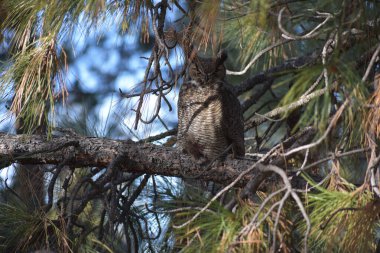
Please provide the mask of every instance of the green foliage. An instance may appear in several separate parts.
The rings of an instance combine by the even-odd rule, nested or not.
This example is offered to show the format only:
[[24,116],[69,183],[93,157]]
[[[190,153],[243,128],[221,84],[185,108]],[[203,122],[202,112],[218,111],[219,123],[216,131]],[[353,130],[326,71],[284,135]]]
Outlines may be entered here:
[[315,252],[373,252],[375,249],[375,230],[378,225],[379,204],[373,200],[373,194],[364,188],[359,189],[348,183],[343,181],[337,176],[332,176],[329,185],[326,190],[324,187],[317,187],[317,192],[305,195],[309,211],[309,216],[312,226],[309,242],[311,249]]
[[[274,198],[265,205],[257,219],[262,221],[245,235],[241,236],[242,229],[250,223],[252,219],[259,210],[260,203],[268,196],[264,193],[259,193],[260,202],[257,205],[250,202],[240,202],[233,212],[224,208],[220,203],[215,202],[193,222],[182,228],[172,230],[176,236],[176,242],[175,247],[185,252],[261,252],[269,250],[274,223],[273,219],[277,214],[276,209],[271,210],[272,205],[279,200],[278,196]],[[201,209],[209,200],[200,194],[193,191],[191,194],[191,201],[179,199],[173,201],[170,208],[167,205],[166,209],[173,209],[176,211],[173,217],[173,222],[176,226],[187,221]],[[285,250],[291,249],[290,238],[292,224],[291,217],[294,216],[290,206],[286,205],[279,216],[279,223],[276,232],[276,237],[281,246]],[[196,207],[193,203],[197,203]]]
[[[63,81],[64,76],[59,72],[55,78],[56,71],[59,67],[59,60],[54,49],[54,41],[50,41],[45,47],[34,47],[34,44],[27,48],[25,52],[20,52],[14,56],[13,62],[7,70],[0,80],[0,92],[4,93],[10,83],[14,83],[13,103],[12,101],[11,109],[23,123],[23,127],[25,131],[32,131],[37,127],[41,125],[47,125],[48,121],[48,107],[53,115],[54,111],[55,99],[56,95],[54,91],[55,79]],[[60,89],[61,96],[65,97],[67,92],[62,81]]]
[[0,249],[4,252],[30,252],[31,249],[60,249],[60,252],[73,252],[70,248],[70,241],[64,229],[64,222],[58,219],[54,220],[43,212],[37,211],[31,213],[29,208],[20,202],[16,202],[12,203],[0,203]]
[[[1,7],[7,11],[6,19],[1,23],[0,28],[1,32],[12,32],[12,39],[13,53],[8,64],[4,64],[3,74],[0,78],[0,97],[4,99],[13,96],[13,101],[10,109],[22,123],[25,132],[32,132],[40,125],[52,126],[54,122],[55,111],[54,104],[60,100],[64,102],[67,96],[65,76],[65,71],[67,67],[66,54],[62,47],[62,43],[69,40],[76,25],[82,23],[83,34],[96,30],[97,24],[103,24],[107,15],[115,15],[124,14],[125,19],[114,19],[115,23],[122,22],[124,28],[139,24],[141,20],[147,21],[147,8],[152,6],[150,1],[117,1],[110,4],[105,1],[86,1],[82,0],[66,1],[21,0],[11,1],[6,0],[1,2]],[[148,37],[148,22],[141,22],[146,37]],[[13,85],[13,89],[8,88]]]
[[[278,87],[291,83],[291,87],[283,97],[279,105],[287,105],[299,100],[303,95],[308,95],[306,93],[310,87],[317,81],[320,74],[321,74],[322,70],[321,66],[316,66],[308,68],[302,70],[298,73],[286,77],[275,86]],[[326,127],[326,123],[331,111],[331,97],[328,91],[325,95],[312,99],[306,106],[299,122],[296,128],[301,128],[308,125],[313,125],[317,127],[317,129],[322,130]],[[320,88],[324,86],[319,82],[315,89]],[[287,111],[283,117],[288,116],[292,111]]]
[[[362,144],[365,138],[363,129],[365,121],[364,118],[366,114],[364,108],[368,95],[368,87],[362,83],[359,73],[349,64],[337,60],[332,62],[326,67],[331,74],[329,77],[330,82],[326,84],[323,74],[323,66],[318,65],[304,69],[293,75],[286,77],[275,86],[278,87],[291,83],[291,86],[281,101],[280,105],[287,105],[299,100],[303,96],[313,93],[308,90],[315,83],[315,90],[322,89],[327,86],[328,90],[324,95],[314,98],[309,102],[306,105],[298,123],[294,130],[301,129],[306,126],[313,125],[322,133],[325,131],[332,114],[338,109],[334,104],[341,104],[346,98],[350,99],[351,104],[344,113],[343,132],[342,136],[348,137],[349,142],[346,147],[358,145]],[[288,110],[283,116],[285,119],[292,111]]]
[[[240,223],[239,219],[236,219],[235,215],[223,209],[222,207],[214,205],[210,210],[206,212],[197,219],[195,223],[179,231],[175,231],[177,236],[176,240],[178,248],[182,248],[186,252],[224,252],[228,247],[228,246],[233,240],[240,227]],[[175,223],[185,222],[187,220],[196,213],[197,209],[184,209],[184,212],[179,212],[174,216]],[[210,242],[219,242],[217,243],[208,243]]]
[[[324,93],[274,118],[276,126],[269,121],[254,133],[247,133],[246,137],[258,142],[263,139],[268,143],[279,143],[292,132],[282,130],[291,125],[286,122],[294,112],[298,112],[292,133],[313,125],[319,131],[318,138],[324,133],[344,101],[350,102],[333,126],[333,130],[326,138],[324,149],[311,150],[309,161],[319,159],[331,152],[364,146],[366,137],[378,131],[378,113],[379,89],[370,97],[373,87],[370,79],[362,81],[372,55],[379,42],[379,16],[380,5],[378,1],[287,1],[262,0],[256,1],[188,1],[189,11],[174,25],[181,28],[193,17],[193,43],[200,48],[227,46],[232,52],[235,70],[242,70],[257,54],[262,54],[241,79],[251,77],[258,72],[266,74],[266,81],[272,85],[257,101],[253,101],[247,111],[254,116],[256,111],[263,114],[273,110],[273,106],[286,106],[301,100],[307,95],[326,89]],[[91,174],[90,168],[81,168],[81,172],[75,171],[67,188],[76,197],[70,203],[77,208],[88,192],[94,193],[93,199],[85,203],[82,211],[76,218],[87,230],[76,227],[70,233],[65,230],[65,221],[53,207],[49,213],[39,211],[31,212],[23,203],[0,203],[0,244],[4,251],[28,252],[35,249],[50,248],[64,252],[107,252],[128,250],[153,251],[179,249],[185,252],[256,252],[270,251],[275,237],[279,248],[285,252],[299,251],[305,230],[305,223],[292,201],[286,200],[283,209],[271,208],[280,200],[277,195],[265,205],[258,216],[259,224],[241,237],[241,232],[257,214],[260,206],[274,189],[256,193],[254,202],[240,202],[232,213],[216,201],[197,219],[182,229],[172,229],[168,224],[182,224],[192,217],[210,200],[201,192],[175,192],[179,184],[165,184],[167,188],[150,183],[140,196],[133,196],[141,180],[123,182],[97,193],[96,177],[105,176],[98,172]],[[2,65],[0,80],[0,98],[12,100],[10,110],[20,121],[25,132],[34,132],[40,125],[54,126],[57,102],[64,102],[68,94],[66,81],[67,57],[62,44],[71,41],[73,31],[79,27],[86,37],[110,20],[122,32],[138,32],[142,41],[148,42],[152,32],[152,14],[158,10],[157,1],[127,0],[106,1],[99,0],[4,0],[0,4],[0,18],[6,17],[0,24],[1,32],[11,37],[10,59]],[[308,178],[315,190],[303,195],[312,227],[308,242],[313,252],[374,252],[380,206],[369,189],[368,182],[357,188],[340,177],[334,156],[326,168],[331,171],[329,184],[318,186]],[[100,131],[98,119],[92,120],[83,113],[80,123],[76,114],[66,118],[67,127],[81,129],[83,134],[109,136],[123,119],[106,129],[108,121]],[[130,202],[128,214],[114,223],[111,209]],[[300,152],[285,164],[291,169],[300,167],[306,157]],[[345,173],[358,172],[357,163],[351,162],[351,155],[344,167]],[[311,59],[301,66],[281,66],[294,57],[298,60]],[[261,92],[259,84],[245,92],[244,99],[252,97]],[[165,79],[157,69],[169,63],[155,59],[154,71],[161,79]],[[120,190],[120,199],[111,205],[108,199],[115,190]],[[144,110],[149,103],[147,97],[158,95],[145,91],[139,96],[146,99],[142,102]],[[153,50],[159,58],[166,53],[157,43]],[[63,192],[58,190],[53,192],[56,198],[64,198]],[[281,25],[287,32],[281,31],[278,21],[280,9],[282,13]],[[274,232],[274,217],[279,217],[279,226]],[[362,158],[360,167],[366,167],[367,159]],[[99,237],[103,225],[108,229]],[[153,78],[148,68],[146,78]],[[169,1],[172,8],[179,2]],[[65,173],[57,184],[63,184]],[[313,29],[317,31],[311,36],[307,36]],[[140,82],[135,91],[142,90]],[[154,237],[162,231],[166,235]],[[373,107],[368,114],[368,103]],[[330,16],[322,23],[326,13]],[[172,91],[165,86],[165,93]],[[251,153],[262,152],[258,148]],[[155,206],[150,211],[146,206]],[[165,29],[173,24],[165,24]]]
[[[92,234],[87,235],[86,237],[69,235],[65,227],[65,221],[58,215],[53,212],[45,213],[41,210],[30,212],[30,208],[24,205],[19,201],[13,199],[12,203],[0,203],[0,248],[1,252],[29,252],[32,250],[58,250],[63,253],[80,252],[92,253],[101,252],[105,252],[110,253],[114,252],[106,243],[100,241]],[[96,215],[97,212],[93,210],[86,210],[88,216],[84,219],[86,223],[91,222],[92,218],[99,219],[99,215]],[[107,240],[110,245],[118,243],[114,240]]]
[[[266,0],[261,0],[259,1],[251,1],[247,3],[244,1],[225,1],[221,16],[223,21],[221,34],[228,45],[228,48],[237,51],[237,62],[236,59],[234,64],[243,66],[247,64],[256,54],[274,42],[279,35],[275,29],[271,29],[276,25],[275,18],[268,14],[270,7],[270,2]],[[278,47],[268,53],[268,55],[263,56],[263,60],[256,64],[251,69],[251,71],[256,71],[273,66],[279,62],[282,58],[283,47]]]

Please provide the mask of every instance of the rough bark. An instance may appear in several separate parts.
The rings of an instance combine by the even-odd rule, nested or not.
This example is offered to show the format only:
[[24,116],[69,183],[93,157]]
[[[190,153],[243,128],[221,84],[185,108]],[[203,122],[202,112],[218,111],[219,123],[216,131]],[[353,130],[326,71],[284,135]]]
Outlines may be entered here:
[[[193,178],[198,176],[203,180],[216,182],[226,184],[230,182],[239,175],[239,173],[249,168],[253,163],[253,161],[241,160],[227,160],[221,163],[216,164],[209,173],[205,173],[200,166],[187,155],[179,152],[174,148],[154,145],[147,143],[136,143],[128,141],[115,140],[100,138],[77,136],[52,136],[49,140],[47,136],[39,135],[13,135],[0,133],[0,167],[4,167],[13,163],[30,164],[53,164],[57,165],[65,162],[67,166],[74,167],[83,167],[87,166],[98,167],[107,167],[116,157],[120,156],[116,167],[127,172],[153,174],[166,176],[185,177]],[[244,185],[252,175],[243,178],[239,185]]]
[[[210,169],[207,172],[187,155],[177,151],[176,148],[160,146],[148,143],[138,143],[130,141],[114,140],[103,138],[87,137],[74,135],[56,136],[49,137],[42,135],[13,135],[0,132],[0,168],[6,167],[13,163],[28,164],[45,164],[60,165],[64,164],[73,168],[77,168],[89,166],[94,167],[108,167],[117,157],[117,164],[112,166],[127,172],[179,177],[190,178],[200,178],[198,180],[211,181],[225,185],[230,183],[242,172],[252,167],[254,161],[250,160],[234,159],[236,160],[227,159],[222,162],[218,162]],[[308,128],[285,141],[282,145],[284,149],[291,148],[301,145],[310,141],[313,137],[315,133],[314,129]],[[261,164],[249,174],[243,177],[236,186],[244,186],[253,177],[261,173],[259,167],[266,166]],[[269,160],[278,167],[284,165],[285,160],[280,156]]]

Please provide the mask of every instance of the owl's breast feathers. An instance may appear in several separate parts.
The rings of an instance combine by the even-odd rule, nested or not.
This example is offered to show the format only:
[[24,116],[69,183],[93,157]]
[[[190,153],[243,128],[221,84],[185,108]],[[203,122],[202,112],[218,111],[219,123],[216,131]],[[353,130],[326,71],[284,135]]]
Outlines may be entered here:
[[178,144],[180,148],[189,153],[196,158],[205,157],[208,161],[217,158],[222,153],[232,144],[232,149],[235,156],[244,156],[245,151],[244,146],[244,132],[243,119],[240,104],[237,98],[223,81],[219,81],[208,83],[200,83],[196,81],[190,81],[183,84],[179,93],[178,110]]

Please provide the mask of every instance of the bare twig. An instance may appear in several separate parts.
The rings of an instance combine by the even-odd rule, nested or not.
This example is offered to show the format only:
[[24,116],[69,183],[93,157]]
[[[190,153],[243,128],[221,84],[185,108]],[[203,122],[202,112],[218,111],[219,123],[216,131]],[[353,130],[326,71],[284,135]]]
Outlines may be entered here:
[[[184,207],[168,210],[163,210],[159,211],[157,210],[153,210],[148,207],[147,203],[145,203],[145,206],[148,211],[154,213],[167,214],[172,213],[187,212],[185,211],[197,210],[199,211],[203,208],[190,206],[188,207]],[[207,209],[206,212],[215,213],[213,210]]]
[[233,71],[227,70],[227,74],[230,75],[241,75],[245,74],[252,65],[263,55],[269,51],[279,46],[283,45],[292,41],[302,40],[315,38],[318,34],[317,31],[332,18],[333,18],[333,15],[329,13],[323,13],[317,12],[318,16],[316,17],[323,17],[326,19],[318,25],[312,30],[308,33],[302,36],[299,36],[291,34],[284,29],[281,22],[282,16],[282,14],[285,9],[285,7],[283,7],[280,11],[278,17],[278,26],[280,30],[281,30],[283,34],[281,35],[286,39],[273,44],[269,46],[257,53],[253,59],[245,66],[243,70],[239,71]]
[[247,174],[249,173],[258,166],[260,167],[264,165],[259,164],[262,162],[278,149],[281,146],[279,145],[274,146],[269,152],[248,169],[243,172],[231,183],[225,187],[214,196],[205,206],[190,219],[186,222],[180,225],[173,225],[174,228],[178,229],[182,228],[186,226],[195,220],[201,214],[216,200],[223,194],[233,187],[237,182]]
[[[278,194],[286,190],[287,188],[285,187],[283,187],[278,190],[268,195],[260,205],[257,211],[249,224],[243,228],[239,234],[239,238],[244,236],[251,232],[254,229],[258,227],[261,222],[256,223],[257,220],[260,214],[268,202],[274,197]],[[269,212],[268,210],[267,214]]]
[[310,149],[307,149],[306,152],[305,157],[303,163],[298,171],[297,170],[296,176],[298,176],[304,168],[306,166],[309,154]]
[[252,65],[262,56],[266,53],[275,48],[279,46],[287,43],[293,41],[293,39],[285,39],[287,40],[280,41],[269,46],[262,50],[257,54],[255,56],[246,66],[243,70],[239,71],[233,71],[227,70],[227,75],[241,75],[245,74]]
[[282,33],[282,37],[289,40],[302,39],[309,39],[314,38],[320,34],[316,32],[331,19],[333,18],[333,14],[327,13],[317,12],[317,18],[325,18],[325,20],[319,24],[313,29],[311,31],[304,35],[300,36],[293,34],[292,34],[283,28],[282,23],[282,15],[286,7],[283,7],[280,11],[278,15],[278,26]]
[[371,71],[373,66],[376,61],[376,59],[380,52],[380,44],[379,44],[373,54],[371,58],[370,62],[367,67],[366,71],[362,78],[362,80],[364,83],[367,79]]
[[[275,252],[276,248],[276,236],[277,228],[279,220],[280,213],[285,202],[290,195],[297,202],[298,207],[306,222],[307,228],[305,232],[304,239],[304,252],[307,252],[307,241],[310,230],[311,225],[310,220],[301,201],[299,197],[293,189],[288,178],[286,174],[283,170],[276,166],[272,165],[269,165],[262,168],[263,172],[267,171],[267,172],[271,171],[279,175],[282,179],[285,185],[284,187],[271,194],[263,201],[255,215],[249,224],[243,228],[239,234],[239,238],[246,235],[251,231],[255,229],[267,218],[274,208],[278,206],[277,214],[275,220],[275,224],[273,230],[273,237],[272,252]],[[280,201],[273,204],[262,218],[257,223],[256,221],[259,215],[265,206],[269,201],[273,197],[286,189],[286,192]]]
[[371,149],[367,147],[368,148],[364,148],[356,149],[341,153],[339,152],[319,160],[306,166],[299,168],[301,169],[296,169],[289,172],[297,172],[297,174],[303,171],[305,171],[311,168],[313,168],[320,164],[324,163],[330,160],[339,158],[356,154],[361,153],[365,153],[369,151]]
[[329,125],[323,135],[316,141],[312,143],[293,149],[282,155],[286,156],[285,157],[300,151],[307,149],[309,149],[318,145],[326,138],[332,129],[336,124],[338,120],[342,114],[344,110],[349,104],[349,100],[347,98],[337,111],[331,121]]
[[139,141],[140,143],[151,142],[157,141],[167,137],[170,136],[177,134],[177,128],[173,128],[173,129],[167,131],[156,135],[155,136],[151,136],[145,139],[143,139]]
[[322,51],[322,58],[323,70],[323,74],[325,82],[325,87],[328,87],[329,83],[328,72],[326,66],[326,60],[328,52],[328,48],[335,43],[335,40],[333,39],[329,39],[325,44]]

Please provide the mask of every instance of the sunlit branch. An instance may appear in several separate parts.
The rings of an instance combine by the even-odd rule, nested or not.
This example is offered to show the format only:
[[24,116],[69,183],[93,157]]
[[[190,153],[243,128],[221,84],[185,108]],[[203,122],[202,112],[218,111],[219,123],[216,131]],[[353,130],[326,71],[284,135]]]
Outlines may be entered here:
[[324,94],[328,91],[328,88],[322,88],[324,89],[317,90],[310,94],[302,97],[299,100],[292,103],[291,104],[276,108],[269,112],[263,115],[261,115],[257,114],[257,116],[250,119],[245,123],[245,129],[249,129],[258,125],[266,121],[267,120],[273,120],[272,118],[279,115],[283,114],[295,109],[308,103],[313,99],[318,97]]

